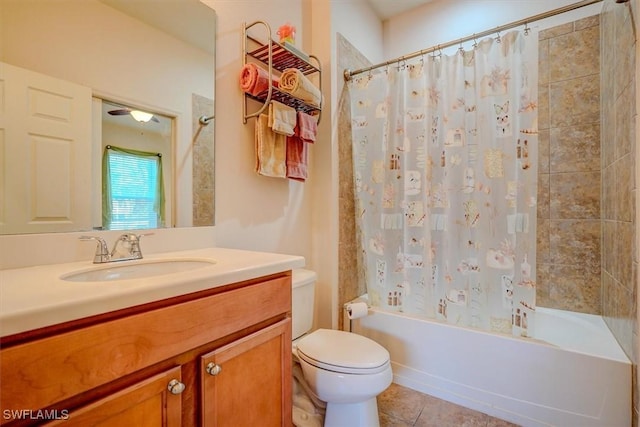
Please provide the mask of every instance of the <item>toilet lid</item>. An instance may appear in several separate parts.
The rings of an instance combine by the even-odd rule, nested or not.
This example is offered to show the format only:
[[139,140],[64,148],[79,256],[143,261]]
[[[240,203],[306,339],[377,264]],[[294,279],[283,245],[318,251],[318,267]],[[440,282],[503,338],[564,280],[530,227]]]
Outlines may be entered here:
[[338,372],[353,373],[373,373],[386,369],[390,359],[388,351],[383,347],[371,339],[352,333],[335,330],[319,329],[297,341],[297,347],[298,355],[309,363],[321,368]]

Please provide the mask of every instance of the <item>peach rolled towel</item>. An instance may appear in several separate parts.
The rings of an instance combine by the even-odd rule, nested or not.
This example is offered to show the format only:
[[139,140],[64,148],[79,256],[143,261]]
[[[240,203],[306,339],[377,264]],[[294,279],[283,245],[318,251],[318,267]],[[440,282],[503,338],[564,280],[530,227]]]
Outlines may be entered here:
[[322,99],[322,95],[320,91],[300,70],[293,68],[285,69],[280,77],[280,82],[279,89],[314,106],[320,106]]
[[[252,63],[248,63],[243,66],[240,76],[240,85],[243,91],[255,96],[269,89],[269,76],[268,71]],[[274,88],[278,86],[278,81],[276,77],[272,78]]]

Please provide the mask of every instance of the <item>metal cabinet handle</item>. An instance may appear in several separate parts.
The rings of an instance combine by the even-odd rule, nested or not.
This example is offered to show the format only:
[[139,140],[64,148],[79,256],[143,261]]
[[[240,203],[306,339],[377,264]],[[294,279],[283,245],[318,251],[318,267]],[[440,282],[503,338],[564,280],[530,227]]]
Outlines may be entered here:
[[184,391],[186,387],[185,384],[176,379],[172,379],[168,384],[168,388],[169,392],[175,395],[180,394]]
[[214,376],[218,375],[221,371],[222,370],[221,366],[216,364],[212,362],[210,362],[210,363],[206,365],[206,372],[211,375]]

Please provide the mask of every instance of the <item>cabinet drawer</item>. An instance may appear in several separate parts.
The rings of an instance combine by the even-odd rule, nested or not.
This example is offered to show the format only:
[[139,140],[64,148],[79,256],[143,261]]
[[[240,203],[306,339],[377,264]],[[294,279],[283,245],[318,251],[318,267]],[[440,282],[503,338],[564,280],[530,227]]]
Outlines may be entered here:
[[98,324],[73,331],[0,350],[0,383],[0,401],[3,409],[37,409],[46,407],[144,368],[176,356],[261,322],[290,312],[291,302],[291,276],[282,277],[182,303]]

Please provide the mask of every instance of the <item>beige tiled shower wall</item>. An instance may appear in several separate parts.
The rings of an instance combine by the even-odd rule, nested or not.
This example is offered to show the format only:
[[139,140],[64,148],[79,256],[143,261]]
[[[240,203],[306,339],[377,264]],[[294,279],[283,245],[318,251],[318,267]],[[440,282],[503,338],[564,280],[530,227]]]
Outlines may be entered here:
[[600,203],[601,181],[600,152],[600,16],[596,15],[539,32],[539,160],[537,250],[537,305],[594,314],[601,314],[601,230]]
[[193,151],[192,175],[193,201],[192,221],[194,226],[209,226],[214,225],[215,214],[214,209],[214,123],[213,119],[208,125],[199,124],[199,118],[203,116],[208,117],[213,116],[214,108],[214,100],[192,93],[192,121],[193,139],[192,143]]
[[639,409],[637,292],[639,255],[636,226],[636,86],[635,82],[636,40],[639,0],[618,4],[613,0],[604,0],[602,14],[549,29],[540,33],[540,85],[539,89],[540,113],[539,203],[538,208],[538,305],[602,315],[618,341],[633,363],[633,425],[638,427]]
[[[339,329],[343,329],[343,304],[367,292],[363,274],[359,274],[361,266],[359,259],[361,252],[356,233],[356,223],[352,155],[351,117],[348,87],[345,83],[339,100],[338,129],[339,171],[339,277],[338,301]],[[353,70],[366,67],[372,64],[363,55],[338,32],[337,37],[337,48],[338,70],[348,69]]]
[[633,363],[634,369],[633,399],[634,413],[634,426],[638,426],[638,383],[637,379],[638,350],[636,301],[638,281],[637,277],[639,256],[636,235],[636,201],[637,195],[636,176],[636,70],[636,31],[639,1],[635,0],[618,5],[614,0],[605,0],[601,17],[602,59],[601,121],[602,125],[602,206],[601,210],[603,242],[602,270],[602,313],[606,322],[620,344]]
[[635,283],[633,275],[633,258],[635,203],[635,187],[634,178],[635,148],[633,143],[635,104],[634,63],[631,62],[634,43],[632,25],[627,7],[612,2],[606,3],[602,18],[603,57],[602,66],[602,121],[603,125],[602,152],[603,182],[602,193],[603,243],[603,293],[603,313],[610,327],[627,352],[630,353],[635,315]]

